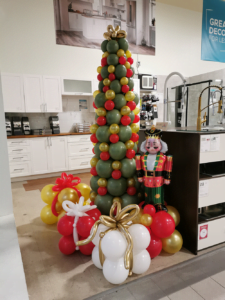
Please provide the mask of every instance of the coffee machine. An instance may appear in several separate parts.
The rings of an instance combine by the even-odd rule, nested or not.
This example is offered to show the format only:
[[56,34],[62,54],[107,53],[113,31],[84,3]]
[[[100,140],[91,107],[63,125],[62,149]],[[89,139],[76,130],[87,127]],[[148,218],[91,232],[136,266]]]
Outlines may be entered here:
[[52,128],[52,133],[55,134],[59,134],[60,132],[59,120],[58,116],[50,116],[49,118],[50,126],[51,130]]
[[5,118],[5,120],[6,132],[7,136],[11,136],[12,135],[12,131],[11,122],[8,118]]
[[30,135],[31,133],[29,121],[28,117],[22,117],[22,126],[23,134],[26,135]]
[[22,126],[20,117],[13,117],[12,119],[12,123],[13,135],[23,135]]

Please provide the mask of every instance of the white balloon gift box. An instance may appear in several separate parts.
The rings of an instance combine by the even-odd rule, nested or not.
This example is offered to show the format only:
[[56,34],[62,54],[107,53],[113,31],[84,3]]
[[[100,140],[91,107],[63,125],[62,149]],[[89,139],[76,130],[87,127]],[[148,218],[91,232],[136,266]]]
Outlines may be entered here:
[[[80,243],[83,243],[92,241],[95,246],[92,253],[92,259],[95,266],[100,269],[103,269],[103,274],[107,281],[113,284],[122,284],[132,273],[141,274],[147,271],[150,265],[151,261],[150,255],[146,249],[149,246],[151,237],[146,227],[140,224],[132,224],[131,222],[139,212],[139,207],[136,205],[130,205],[121,210],[120,202],[115,202],[112,206],[110,212],[110,216],[100,216],[100,219],[95,224],[92,229],[90,237]],[[113,217],[113,212],[116,206],[117,208],[117,215]],[[131,210],[136,213],[126,213]]]

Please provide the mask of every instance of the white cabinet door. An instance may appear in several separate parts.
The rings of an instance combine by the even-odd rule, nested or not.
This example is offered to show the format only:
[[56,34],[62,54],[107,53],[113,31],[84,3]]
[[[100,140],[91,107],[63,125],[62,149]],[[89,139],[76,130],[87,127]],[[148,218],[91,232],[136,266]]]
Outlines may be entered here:
[[81,14],[77,14],[77,29],[75,30],[79,31],[83,31],[82,26],[82,15]]
[[70,30],[75,31],[76,31],[77,26],[76,17],[77,14],[72,12],[69,12],[69,22]]
[[2,73],[1,75],[2,95],[3,93],[4,111],[7,112],[25,112],[24,98],[23,89],[23,76],[19,74],[12,74]]
[[43,83],[42,76],[36,75],[25,75],[24,78],[24,84],[25,102],[26,112],[41,112],[45,111],[44,101],[43,92]]
[[49,137],[49,150],[48,155],[50,172],[52,172],[63,171],[68,170],[68,164],[67,145],[67,139],[65,136],[59,137],[61,136],[57,137]]
[[31,170],[33,175],[36,174],[47,173],[49,172],[48,155],[48,141],[46,137],[42,138],[34,138],[30,139],[31,145]]
[[43,77],[44,93],[45,111],[48,112],[61,112],[62,110],[62,104],[61,85],[61,77],[45,76]]

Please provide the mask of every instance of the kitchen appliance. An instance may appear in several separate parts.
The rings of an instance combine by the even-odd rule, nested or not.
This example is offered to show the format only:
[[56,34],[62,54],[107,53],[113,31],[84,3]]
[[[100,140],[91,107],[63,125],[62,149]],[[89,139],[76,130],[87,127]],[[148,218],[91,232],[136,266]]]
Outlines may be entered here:
[[52,133],[55,134],[59,134],[60,132],[59,120],[58,116],[50,116],[49,118],[50,126],[51,130],[52,128]]
[[145,74],[138,74],[138,79],[140,79],[140,89],[143,90],[156,90],[157,88],[157,78],[152,76],[153,75]]
[[10,120],[7,118],[5,118],[5,120],[6,132],[7,136],[11,136],[12,134],[12,129]]
[[199,211],[198,216],[199,221],[206,221],[219,218],[224,217],[225,213],[225,203],[221,203],[219,204],[211,205],[206,207],[202,207]]
[[23,134],[26,135],[30,135],[31,133],[29,121],[28,117],[22,117],[22,126]]
[[31,130],[32,135],[51,135],[52,133],[52,129],[48,128],[45,128],[41,129],[35,129]]
[[12,123],[13,135],[23,135],[22,126],[20,117],[13,117],[12,119]]

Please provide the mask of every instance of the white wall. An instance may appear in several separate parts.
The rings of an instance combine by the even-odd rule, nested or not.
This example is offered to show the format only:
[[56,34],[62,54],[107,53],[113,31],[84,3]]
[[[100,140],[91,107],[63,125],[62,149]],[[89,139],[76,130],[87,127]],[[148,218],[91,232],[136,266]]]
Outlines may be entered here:
[[[96,67],[100,64],[101,54],[100,50],[57,45],[55,39],[54,19],[53,4],[53,0],[22,0],[18,1],[14,0],[0,0],[0,58],[1,56],[0,67],[1,71],[8,72],[33,73],[51,75],[61,75],[77,77],[82,79],[96,77]],[[201,61],[201,12],[194,11],[172,6],[157,2],[156,13],[156,56],[139,55],[139,59],[141,62],[140,72],[166,75],[173,71],[179,71],[186,76],[192,76],[211,71],[222,69],[224,65],[219,63]],[[137,55],[133,55],[136,61]]]

